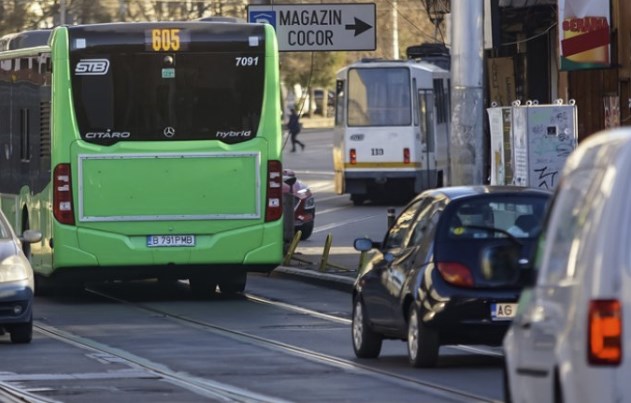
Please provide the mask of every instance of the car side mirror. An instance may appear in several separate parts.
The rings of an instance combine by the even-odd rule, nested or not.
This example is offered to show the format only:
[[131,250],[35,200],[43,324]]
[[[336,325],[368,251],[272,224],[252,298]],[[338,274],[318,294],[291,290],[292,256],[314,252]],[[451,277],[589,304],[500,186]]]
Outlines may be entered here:
[[20,241],[26,243],[36,243],[42,240],[42,233],[38,231],[32,230],[28,229],[30,230],[25,230],[21,237],[20,236]]
[[363,238],[358,238],[354,240],[354,247],[357,251],[364,252],[368,251],[376,247],[375,242],[370,239],[371,238],[361,237]]

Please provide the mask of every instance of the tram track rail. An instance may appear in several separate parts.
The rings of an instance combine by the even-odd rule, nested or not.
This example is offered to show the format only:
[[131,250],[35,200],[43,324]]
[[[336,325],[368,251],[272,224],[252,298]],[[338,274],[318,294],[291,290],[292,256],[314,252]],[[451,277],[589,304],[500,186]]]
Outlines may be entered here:
[[57,400],[47,398],[39,396],[28,391],[24,389],[13,385],[7,382],[0,382],[0,402],[7,403],[62,403]]
[[[44,335],[85,350],[100,353],[104,353],[118,358],[120,362],[126,362],[129,366],[146,371],[148,375],[163,380],[204,397],[215,401],[241,403],[289,403],[277,397],[264,395],[223,383],[197,377],[172,370],[159,363],[155,363],[126,351],[108,346],[100,342],[64,331],[55,327],[35,322],[34,327],[37,331]],[[41,403],[53,402],[45,400]]]
[[[159,315],[172,321],[240,342],[255,346],[298,357],[317,363],[324,364],[340,369],[354,372],[390,383],[414,389],[420,392],[439,398],[456,402],[499,402],[491,398],[471,393],[463,390],[365,365],[351,360],[341,358],[252,334],[233,329],[155,308],[142,303],[131,302],[109,294],[93,289],[86,289],[87,292],[108,300],[123,304],[155,315]],[[350,324],[349,319],[339,317],[306,309],[282,302],[278,302],[249,294],[245,294],[245,298],[250,301],[263,304],[271,304],[283,309],[296,312],[341,324]],[[169,371],[160,371],[148,364],[142,358],[131,358],[129,353],[122,353],[123,358],[127,358],[132,362],[142,365],[149,370],[158,372],[172,380],[186,382],[190,386],[202,386],[207,387],[206,380],[198,379],[193,382],[178,378],[173,378],[176,374]],[[76,341],[77,337],[48,327],[37,325],[38,330],[64,338]],[[101,346],[97,349],[118,355],[114,350]],[[85,341],[82,343],[96,349],[96,342]],[[281,399],[266,400],[263,398],[260,402],[270,401],[281,402]]]

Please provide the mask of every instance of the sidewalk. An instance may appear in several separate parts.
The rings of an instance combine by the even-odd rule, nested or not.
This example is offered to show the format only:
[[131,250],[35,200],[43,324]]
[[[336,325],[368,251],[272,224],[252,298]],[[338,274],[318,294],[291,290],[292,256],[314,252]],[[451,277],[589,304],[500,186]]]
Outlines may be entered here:
[[295,259],[292,259],[288,265],[281,265],[274,270],[272,274],[295,279],[318,285],[337,289],[348,292],[352,292],[354,282],[358,272],[360,258],[358,253],[330,253],[325,263],[323,270],[319,270],[322,263],[322,247],[318,253],[307,254],[299,248],[294,254]]
[[301,121],[303,125],[303,129],[314,129],[329,128],[333,128],[334,124],[334,117],[323,117],[319,115],[314,115],[314,117],[302,116]]
[[278,276],[290,278],[325,287],[332,288],[351,293],[355,279],[356,272],[340,272],[336,273],[328,272],[321,272],[316,269],[285,266],[279,266],[271,272],[273,276],[278,275]]
[[[294,260],[288,265],[281,265],[272,271],[272,275],[274,275],[296,279],[314,284],[337,289],[351,293],[357,272],[357,268],[359,261],[359,253],[346,254],[330,253],[328,261],[330,264],[339,265],[347,269],[345,271],[334,267],[326,267],[325,271],[320,271],[320,266],[322,251],[321,247],[317,253],[304,254],[304,248],[297,248],[294,256],[301,260],[305,260],[309,263],[304,263],[298,260]],[[315,115],[311,118],[305,115],[300,118],[303,125],[303,129],[332,129],[334,126],[334,118]]]

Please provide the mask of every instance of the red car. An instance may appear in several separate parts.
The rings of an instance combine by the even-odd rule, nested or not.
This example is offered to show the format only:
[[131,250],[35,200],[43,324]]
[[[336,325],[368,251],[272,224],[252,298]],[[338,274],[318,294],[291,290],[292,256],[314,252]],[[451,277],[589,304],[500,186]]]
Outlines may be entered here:
[[301,230],[301,240],[305,240],[310,237],[314,229],[315,209],[315,199],[309,187],[303,182],[297,179],[294,171],[289,169],[283,169],[283,193],[292,193],[294,202],[294,227],[295,231]]

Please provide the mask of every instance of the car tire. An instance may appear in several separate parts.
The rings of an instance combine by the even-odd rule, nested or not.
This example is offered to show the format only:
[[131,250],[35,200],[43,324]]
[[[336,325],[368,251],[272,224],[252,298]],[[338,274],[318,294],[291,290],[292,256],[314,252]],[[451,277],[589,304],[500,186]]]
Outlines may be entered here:
[[352,339],[355,355],[359,358],[376,358],[379,356],[382,346],[383,339],[381,335],[373,331],[366,316],[366,311],[363,303],[360,297],[357,297],[354,302],[353,308],[352,325]]
[[366,195],[360,194],[351,194],[351,196],[350,198],[353,203],[354,206],[361,206],[365,202],[367,198]]
[[512,403],[513,401],[510,389],[510,384],[509,379],[508,368],[506,362],[505,362],[503,366],[503,394],[504,402],[507,403]]
[[301,230],[301,235],[300,239],[303,240],[307,240],[312,234],[314,227],[314,222],[313,221],[305,223],[301,226],[302,227],[297,228]]
[[409,310],[408,319],[408,329],[407,336],[408,356],[410,364],[416,368],[422,367],[425,368],[435,367],[438,359],[439,345],[439,339],[436,331],[424,325],[420,319],[420,313],[416,307],[412,305]]
[[26,323],[18,324],[14,325],[9,329],[10,337],[11,342],[17,344],[23,344],[30,343],[32,339],[33,327],[32,318]]
[[558,368],[556,369],[555,370],[554,383],[553,398],[553,402],[556,403],[564,403],[565,400],[563,395],[563,391]]

